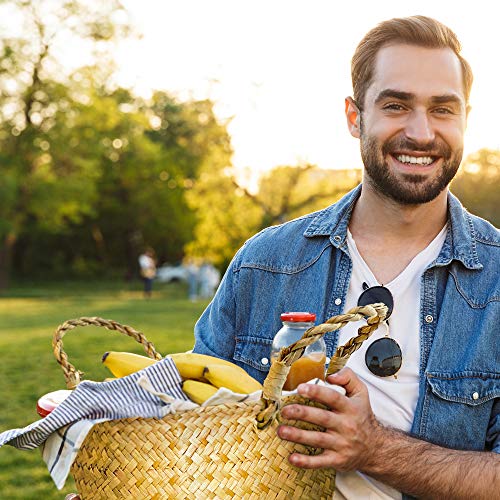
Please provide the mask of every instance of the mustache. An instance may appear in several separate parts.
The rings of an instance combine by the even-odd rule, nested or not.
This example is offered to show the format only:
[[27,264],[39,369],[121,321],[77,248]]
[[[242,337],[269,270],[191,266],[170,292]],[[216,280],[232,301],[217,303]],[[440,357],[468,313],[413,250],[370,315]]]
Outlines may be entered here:
[[438,156],[446,158],[450,158],[452,153],[451,148],[446,143],[439,141],[434,141],[423,144],[416,142],[411,139],[399,137],[399,138],[390,139],[382,145],[382,151],[384,155],[388,154],[394,151],[409,150],[418,153],[425,153],[431,156]]

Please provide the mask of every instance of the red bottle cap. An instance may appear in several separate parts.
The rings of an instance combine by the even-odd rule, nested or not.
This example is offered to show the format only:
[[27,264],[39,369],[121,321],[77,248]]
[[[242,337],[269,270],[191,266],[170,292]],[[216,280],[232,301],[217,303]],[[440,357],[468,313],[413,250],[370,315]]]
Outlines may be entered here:
[[299,322],[314,322],[316,319],[316,314],[307,312],[285,312],[287,313],[282,313],[280,317],[282,321]]
[[40,416],[44,417],[51,413],[57,406],[61,403],[71,394],[72,390],[60,390],[52,392],[46,394],[39,399],[37,403],[37,412]]

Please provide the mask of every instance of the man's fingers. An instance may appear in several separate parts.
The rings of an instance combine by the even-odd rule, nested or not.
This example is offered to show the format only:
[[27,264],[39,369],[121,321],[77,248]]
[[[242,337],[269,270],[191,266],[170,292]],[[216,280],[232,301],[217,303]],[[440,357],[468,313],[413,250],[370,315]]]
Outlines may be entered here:
[[333,410],[340,411],[346,410],[349,403],[348,398],[336,390],[332,388],[315,384],[300,384],[297,389],[300,395],[316,401],[322,403]]
[[344,368],[338,372],[327,377],[327,381],[332,384],[337,385],[344,387],[346,391],[346,395],[349,397],[362,391],[367,387],[364,384],[356,375],[350,368]]
[[283,439],[299,444],[301,444],[317,448],[329,449],[333,449],[336,441],[341,440],[341,436],[337,434],[308,430],[299,429],[292,426],[282,425],[278,427],[278,436]]
[[289,456],[289,460],[291,464],[297,467],[309,469],[332,468],[335,459],[334,452],[329,450],[325,450],[324,452],[318,455],[310,456],[312,455],[305,455],[298,453],[294,453]]
[[299,420],[311,423],[329,429],[336,429],[338,425],[338,416],[331,411],[323,409],[300,404],[291,404],[282,408],[281,413],[282,417],[293,420]]

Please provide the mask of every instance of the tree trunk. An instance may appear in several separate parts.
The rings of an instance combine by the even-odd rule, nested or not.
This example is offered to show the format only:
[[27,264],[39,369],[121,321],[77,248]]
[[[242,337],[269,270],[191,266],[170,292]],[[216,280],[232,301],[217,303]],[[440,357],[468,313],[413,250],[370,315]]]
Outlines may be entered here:
[[0,247],[0,292],[6,290],[8,286],[9,282],[9,278],[11,265],[14,246],[17,239],[16,235],[12,233],[8,233],[5,237]]

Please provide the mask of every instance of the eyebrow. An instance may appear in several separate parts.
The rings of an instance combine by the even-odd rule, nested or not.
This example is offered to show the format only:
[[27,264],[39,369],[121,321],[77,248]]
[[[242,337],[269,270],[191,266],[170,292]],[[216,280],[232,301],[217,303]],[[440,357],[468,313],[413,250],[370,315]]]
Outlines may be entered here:
[[409,102],[415,100],[415,94],[391,89],[383,89],[377,96],[375,100],[375,104],[379,103],[383,100],[387,98],[394,98],[400,100]]
[[[385,99],[390,98],[396,99],[407,102],[412,102],[416,99],[416,95],[412,93],[397,90],[393,89],[383,89],[377,96],[375,100],[375,104],[379,103]],[[429,101],[433,104],[437,104],[454,103],[462,107],[463,105],[463,101],[458,95],[454,94],[444,94],[442,95],[432,96]]]

